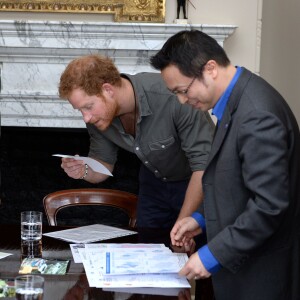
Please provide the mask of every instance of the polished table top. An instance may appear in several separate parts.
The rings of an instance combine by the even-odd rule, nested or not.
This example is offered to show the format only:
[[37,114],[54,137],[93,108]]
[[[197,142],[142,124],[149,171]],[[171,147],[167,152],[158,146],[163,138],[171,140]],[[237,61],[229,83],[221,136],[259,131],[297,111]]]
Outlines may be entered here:
[[[83,265],[74,263],[71,251],[68,243],[54,238],[43,236],[42,241],[43,252],[42,253],[43,258],[48,258],[67,259],[71,261],[70,266],[66,275],[43,275],[45,279],[45,283],[44,300],[49,300],[64,299],[68,300],[91,299],[166,299],[180,299],[187,300],[191,299],[191,294],[189,289],[184,290],[177,296],[148,295],[131,293],[129,288],[128,293],[108,292],[98,288],[89,288]],[[14,225],[4,225],[0,224],[0,252],[4,252],[14,254],[0,260],[0,279],[7,279],[16,277],[20,268],[21,256],[20,243],[21,245],[20,234],[20,226]],[[169,236],[169,230],[162,230],[140,229],[137,235],[133,235],[109,240],[103,242],[124,243],[165,243],[168,247],[170,243]],[[47,226],[43,226],[43,233],[65,229],[67,227]],[[210,299],[201,295],[196,299]],[[163,290],[168,294],[168,289]]]

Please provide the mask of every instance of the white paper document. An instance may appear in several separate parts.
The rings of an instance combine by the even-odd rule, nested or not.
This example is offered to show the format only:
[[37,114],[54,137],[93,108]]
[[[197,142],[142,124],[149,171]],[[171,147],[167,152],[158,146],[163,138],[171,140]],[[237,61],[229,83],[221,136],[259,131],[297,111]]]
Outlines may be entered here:
[[178,296],[182,288],[162,288],[150,287],[152,288],[147,287],[127,288],[120,288],[116,287],[114,288],[103,288],[103,291],[108,291],[118,293],[124,293],[133,295],[134,294],[144,294],[151,295],[170,296]]
[[9,253],[0,252],[0,259],[4,258],[11,255],[13,254]]
[[61,154],[54,154],[51,156],[66,158],[72,158],[76,160],[80,160],[82,161],[90,167],[93,171],[111,176],[113,176],[111,172],[102,164],[96,160],[89,157],[78,156],[74,156]]
[[89,244],[70,244],[70,246],[73,257],[75,263],[82,263],[81,257],[79,253],[79,249],[85,249],[100,250],[106,249],[117,248],[121,249],[125,251],[128,249],[135,249],[137,252],[137,249],[155,249],[153,248],[160,249],[167,249],[164,244],[147,244],[119,243],[120,244],[112,243],[93,243]]
[[182,277],[175,273],[171,273],[169,274],[144,274],[122,275],[108,276],[96,277],[93,285],[91,285],[90,280],[88,274],[87,275],[89,283],[91,287],[98,287],[102,288],[107,287],[126,288],[137,287],[167,288],[173,288],[171,287],[182,288],[189,288],[191,287],[189,283],[185,277]]
[[[120,251],[113,249],[98,251],[93,251],[89,249],[85,249],[87,259],[92,262],[94,267],[100,275],[115,275],[132,274],[155,273],[178,273],[187,260],[186,254],[169,252],[162,249],[148,249],[145,251],[138,249],[137,251],[133,250]],[[81,254],[81,249],[79,249],[79,254]]]
[[63,240],[74,243],[81,244],[111,239],[124,236],[136,234],[136,232],[134,231],[117,228],[116,227],[99,224],[90,225],[75,228],[46,233],[43,234],[43,235]]
[[79,249],[85,248],[85,244],[70,244],[70,246],[74,262],[77,263],[82,263],[81,257],[79,253]]
[[189,288],[190,285],[186,278],[178,275],[178,272],[186,262],[188,258],[185,253],[174,253],[168,248],[163,245],[157,246],[142,247],[138,244],[134,245],[126,244],[120,244],[116,247],[107,245],[103,247],[96,247],[86,244],[85,248],[81,247],[77,249],[81,257],[89,283],[90,287],[106,287],[129,288],[135,287],[162,288]]

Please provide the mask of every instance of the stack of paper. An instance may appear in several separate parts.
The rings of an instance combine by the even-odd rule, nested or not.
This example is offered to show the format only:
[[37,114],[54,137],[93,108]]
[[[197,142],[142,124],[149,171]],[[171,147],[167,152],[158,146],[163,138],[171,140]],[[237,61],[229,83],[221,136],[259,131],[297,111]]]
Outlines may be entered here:
[[95,224],[91,225],[68,229],[47,233],[42,234],[49,237],[55,238],[74,243],[88,243],[116,238],[125,236],[130,235],[136,234],[136,232],[129,230],[121,229],[116,227],[99,224]]
[[189,288],[190,284],[185,277],[181,277],[177,274],[186,262],[188,258],[185,253],[174,253],[168,248],[161,244],[87,244],[81,245],[71,244],[71,249],[74,257],[74,261],[83,263],[90,287],[99,287],[103,288],[108,287],[142,287],[179,288]]

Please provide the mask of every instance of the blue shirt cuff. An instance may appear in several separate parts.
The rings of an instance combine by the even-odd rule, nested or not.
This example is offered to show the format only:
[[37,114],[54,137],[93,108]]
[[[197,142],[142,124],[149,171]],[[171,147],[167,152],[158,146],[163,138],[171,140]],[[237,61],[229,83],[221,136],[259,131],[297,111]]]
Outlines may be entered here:
[[204,233],[206,229],[205,217],[204,219],[203,215],[198,212],[193,212],[195,213],[192,213],[191,217],[193,217],[197,222],[201,228]]
[[198,250],[198,253],[199,257],[207,271],[211,273],[212,274],[216,273],[221,267],[220,263],[217,260],[209,249],[207,245],[205,245]]

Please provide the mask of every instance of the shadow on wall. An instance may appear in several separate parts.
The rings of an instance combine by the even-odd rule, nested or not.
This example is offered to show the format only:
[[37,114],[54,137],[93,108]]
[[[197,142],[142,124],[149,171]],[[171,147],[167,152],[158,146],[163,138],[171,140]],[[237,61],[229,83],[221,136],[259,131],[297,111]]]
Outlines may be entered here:
[[[120,150],[118,159],[113,176],[104,182],[99,184],[91,184],[82,180],[75,180],[68,177],[60,166],[61,159],[51,155],[56,153],[67,154],[79,154],[83,156],[87,156],[89,145],[89,136],[86,129],[69,129],[6,127],[2,127],[1,138],[1,188],[0,223],[13,224],[19,224],[20,220],[20,212],[26,210],[35,210],[44,211],[42,200],[45,195],[54,191],[64,189],[88,187],[115,189],[122,190],[138,194],[138,174],[140,162],[135,155],[124,150]],[[90,207],[84,211],[76,212],[71,212],[66,218],[76,218],[79,220],[89,219],[89,223],[100,223],[104,215],[108,218],[108,225],[117,225],[119,220],[124,218],[113,211],[105,211],[102,217],[95,214],[91,214]],[[47,223],[46,217],[44,215],[44,223]]]

